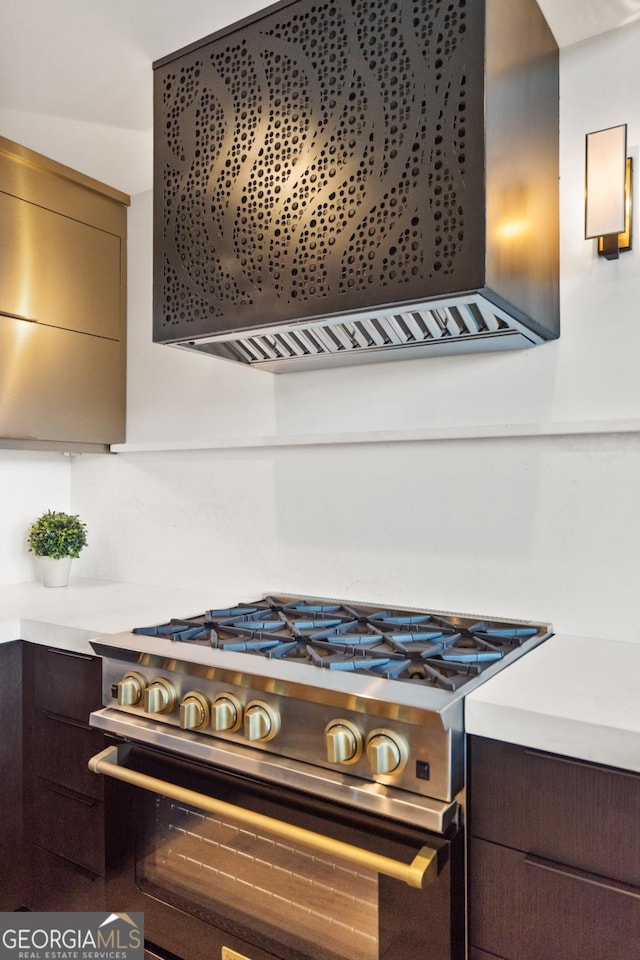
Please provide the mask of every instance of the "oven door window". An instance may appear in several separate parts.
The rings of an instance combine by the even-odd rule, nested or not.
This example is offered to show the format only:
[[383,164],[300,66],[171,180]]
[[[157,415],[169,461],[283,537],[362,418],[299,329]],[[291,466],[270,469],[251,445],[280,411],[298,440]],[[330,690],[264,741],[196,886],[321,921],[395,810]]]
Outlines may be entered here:
[[[135,883],[151,910],[163,903],[197,919],[202,925],[224,931],[255,947],[257,954],[299,960],[402,960],[407,957],[407,940],[415,943],[415,917],[421,929],[430,904],[444,893],[448,914],[448,883],[437,882],[424,889],[412,889],[405,884],[379,875],[374,869],[340,859],[334,850],[317,852],[300,842],[271,833],[260,824],[255,829],[230,815],[207,814],[195,806],[140,788],[133,790],[135,813]],[[334,840],[408,863],[426,840],[422,832],[279,786],[164,756],[151,756],[149,751],[134,751],[135,768],[245,811],[312,832],[322,839],[322,847]],[[444,950],[428,957],[451,956]]]
[[348,957],[352,960],[378,960],[378,874],[324,856],[265,833],[254,832],[228,818],[222,819],[156,795],[147,800],[144,819],[147,839],[136,867],[138,888],[250,941],[281,943],[303,955],[318,958]]

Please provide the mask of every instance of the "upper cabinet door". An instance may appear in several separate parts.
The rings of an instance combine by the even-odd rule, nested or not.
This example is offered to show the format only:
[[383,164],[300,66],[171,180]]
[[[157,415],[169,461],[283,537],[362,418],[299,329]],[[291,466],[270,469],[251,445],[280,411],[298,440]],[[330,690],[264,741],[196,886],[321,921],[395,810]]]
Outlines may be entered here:
[[0,193],[0,312],[47,325],[118,340],[122,337],[120,299],[121,245],[120,237],[73,218],[5,193]]
[[100,453],[125,439],[127,210],[128,195],[0,136],[0,448],[83,450]]

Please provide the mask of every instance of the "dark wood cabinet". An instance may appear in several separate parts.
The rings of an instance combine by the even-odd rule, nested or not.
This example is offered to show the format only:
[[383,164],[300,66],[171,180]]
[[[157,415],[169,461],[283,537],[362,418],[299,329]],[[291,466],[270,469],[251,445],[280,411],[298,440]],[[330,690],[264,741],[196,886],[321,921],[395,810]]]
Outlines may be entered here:
[[105,824],[102,780],[88,771],[87,760],[103,746],[103,736],[88,726],[89,713],[101,705],[101,662],[99,658],[69,651],[27,644],[29,663],[27,672],[31,703],[26,732],[28,797],[25,809],[29,829],[32,884],[29,907],[41,911],[80,909],[104,910]]
[[34,708],[79,722],[88,728],[88,717],[90,712],[101,704],[101,660],[97,657],[56,648],[41,646],[33,646],[34,656],[34,678],[33,700]]
[[103,779],[90,772],[85,762],[79,763],[79,758],[88,758],[102,749],[103,737],[99,732],[88,728],[86,724],[70,718],[60,716],[37,709],[34,715],[33,731],[34,761],[38,777],[50,783],[61,783],[66,789],[87,798],[101,800],[103,796]]
[[104,816],[102,803],[67,790],[61,786],[41,780],[35,784],[34,797],[34,822],[33,839],[36,846],[55,854],[97,875],[104,874]]
[[0,884],[0,911],[12,911],[26,905],[23,840],[23,784],[22,661],[23,643],[19,641],[0,644],[0,763],[0,860],[3,880]]
[[37,852],[37,867],[33,879],[32,903],[36,905],[34,909],[50,911],[87,911],[94,912],[104,910],[104,878],[40,847]]
[[469,960],[503,960],[503,958],[496,957],[498,956],[494,954],[485,953],[486,952],[477,948],[470,946],[468,954]]
[[472,960],[495,957],[511,960],[634,960],[640,955],[640,777],[634,774],[472,736],[470,744],[469,808],[469,925]]

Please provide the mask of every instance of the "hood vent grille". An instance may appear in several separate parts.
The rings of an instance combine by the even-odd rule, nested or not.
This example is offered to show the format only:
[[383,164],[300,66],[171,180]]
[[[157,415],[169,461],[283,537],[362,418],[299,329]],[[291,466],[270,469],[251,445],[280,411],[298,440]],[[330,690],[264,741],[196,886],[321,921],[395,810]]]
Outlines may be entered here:
[[558,50],[536,0],[283,0],[155,64],[154,339],[270,370],[375,359],[528,346],[558,337]]
[[542,341],[530,329],[478,294],[450,303],[433,304],[427,310],[424,305],[382,315],[362,315],[328,321],[324,319],[310,323],[268,328],[243,336],[237,334],[175,343],[180,347],[197,350],[267,370],[296,370],[302,362],[306,366],[329,366],[341,364],[347,356],[351,363],[371,362],[379,358],[375,353],[399,354],[411,349],[411,357],[436,353],[441,355],[459,351],[459,342],[473,340],[478,349],[498,350],[519,346],[529,346]]

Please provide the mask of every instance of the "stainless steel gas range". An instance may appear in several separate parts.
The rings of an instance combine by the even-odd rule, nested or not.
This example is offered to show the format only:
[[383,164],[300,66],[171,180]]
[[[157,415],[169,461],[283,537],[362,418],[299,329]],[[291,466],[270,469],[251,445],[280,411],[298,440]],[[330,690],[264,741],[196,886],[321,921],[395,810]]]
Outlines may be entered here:
[[142,909],[149,918],[147,933],[157,955],[228,960],[410,960],[450,960],[464,956],[464,849],[462,821],[465,770],[464,699],[466,693],[550,636],[549,625],[308,597],[275,595],[102,639],[92,645],[103,658],[103,709],[92,714],[91,723],[115,739],[89,766],[107,776],[119,818],[125,808],[129,841],[113,855],[113,874],[111,910]]

